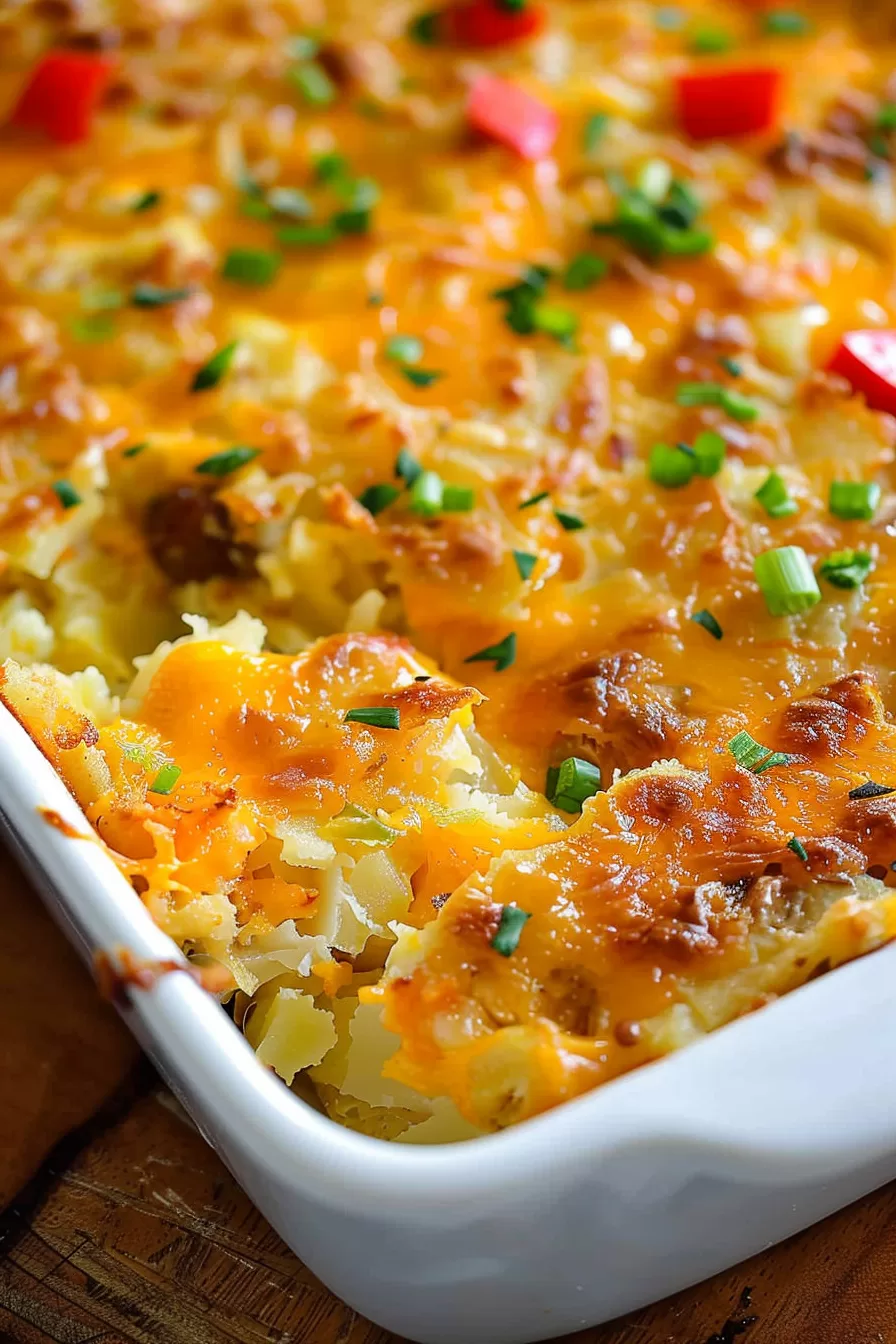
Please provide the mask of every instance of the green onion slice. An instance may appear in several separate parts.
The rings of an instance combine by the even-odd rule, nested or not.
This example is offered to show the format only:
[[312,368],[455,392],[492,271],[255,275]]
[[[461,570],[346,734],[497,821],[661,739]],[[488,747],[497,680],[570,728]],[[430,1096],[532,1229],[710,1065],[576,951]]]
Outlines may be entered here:
[[131,205],[131,211],[135,213],[140,213],[145,212],[153,208],[161,202],[162,198],[162,194],[159,190],[149,189],[139,195]]
[[494,671],[502,672],[513,665],[516,657],[517,637],[515,632],[511,632],[501,641],[478,651],[464,659],[464,663],[485,662],[490,661],[494,663]]
[[244,445],[235,445],[210,456],[199,463],[195,466],[196,473],[218,477],[224,477],[250,462],[260,455],[261,449]]
[[537,564],[538,555],[513,549],[512,554],[520,577],[523,582],[528,580]]
[[822,561],[819,567],[819,574],[835,587],[848,590],[858,588],[874,568],[874,561],[869,553],[862,550],[845,549],[832,553]]
[[67,510],[78,505],[82,502],[82,497],[69,480],[63,478],[52,482],[52,488],[64,510]]
[[401,492],[397,487],[390,483],[378,483],[366,488],[358,498],[360,504],[375,516],[387,508],[397,500]]
[[790,763],[791,757],[781,752],[773,751],[759,743],[746,731],[740,731],[728,742],[727,748],[739,765],[758,775],[773,767]]
[[247,285],[265,285],[271,283],[276,277],[282,261],[281,254],[261,249],[233,248],[226,254],[221,271],[222,277]]
[[442,509],[444,486],[442,480],[434,471],[423,470],[415,479],[409,491],[410,506],[413,511],[426,517],[435,517]]
[[787,10],[771,10],[766,13],[763,19],[763,30],[767,35],[782,36],[803,36],[811,32],[811,22],[799,12]]
[[563,274],[563,283],[565,288],[570,291],[585,290],[606,277],[609,268],[608,263],[602,258],[590,253],[581,253],[572,259],[567,266]]
[[601,112],[590,114],[585,123],[582,134],[582,147],[585,154],[589,156],[593,155],[604,136],[610,121],[608,114]]
[[568,757],[558,766],[550,767],[547,772],[545,791],[546,797],[558,809],[572,813],[581,813],[584,801],[598,793],[602,786],[600,768],[594,764],[577,757]]
[[862,801],[888,795],[896,792],[896,788],[877,783],[869,779],[867,782],[850,790],[848,794],[849,799],[855,801]]
[[402,364],[401,371],[406,380],[418,387],[425,388],[430,386],[444,376],[443,372],[439,370],[426,370]]
[[832,482],[829,488],[828,510],[841,520],[857,520],[868,521],[872,519],[880,501],[881,489],[877,483],[851,482]]
[[744,422],[754,421],[759,415],[758,408],[741,395],[718,383],[710,382],[694,382],[681,384],[676,392],[676,402],[683,407],[716,406],[722,409],[734,419]]
[[671,489],[683,487],[692,481],[695,470],[695,462],[693,454],[679,446],[673,447],[660,443],[653,446],[648,461],[648,476],[655,484]]
[[787,848],[790,850],[804,863],[808,861],[808,853],[803,843],[794,835],[787,843]]
[[554,510],[554,516],[556,520],[565,531],[571,532],[582,530],[586,527],[586,523],[578,516],[559,510]]
[[386,357],[400,364],[417,364],[423,356],[423,343],[415,336],[397,334],[390,337],[386,343],[385,348]]
[[167,763],[160,768],[152,781],[148,786],[149,791],[157,794],[166,795],[170,793],[182,774],[182,768],[173,763]]
[[772,470],[755,494],[756,500],[762,505],[769,517],[777,519],[792,515],[798,511],[798,506],[789,493],[787,484],[778,472]]
[[196,392],[214,388],[219,384],[230,368],[238,348],[238,341],[233,341],[219,348],[202,367],[198,369],[191,383],[191,391]]
[[543,490],[528,498],[518,505],[518,510],[524,510],[536,505],[549,497],[549,491]]
[[503,905],[500,921],[497,929],[490,942],[491,947],[502,956],[510,957],[517,948],[522,930],[530,917],[530,913],[513,904]]
[[148,308],[162,307],[179,302],[189,297],[192,292],[189,288],[181,287],[165,287],[147,282],[143,282],[136,285],[131,294],[131,304],[137,307]]
[[328,106],[336,99],[337,88],[323,67],[312,61],[295,66],[287,72],[287,78],[308,104],[318,107]]
[[723,630],[716,618],[706,609],[701,609],[691,615],[690,620],[703,627],[714,639],[719,640],[723,639]]
[[343,719],[344,724],[352,722],[382,729],[397,730],[400,726],[400,711],[398,707],[392,706],[378,706],[376,707],[363,707],[350,710],[346,712]]
[[442,495],[442,511],[447,512],[470,512],[474,508],[475,498],[474,490],[470,487],[444,484]]
[[403,480],[407,486],[411,486],[421,474],[423,470],[422,466],[407,448],[402,448],[397,455],[394,470],[395,476]]
[[810,563],[803,549],[794,545],[761,552],[754,560],[754,573],[770,614],[776,616],[797,614],[810,608],[820,601],[821,594]]
[[125,458],[134,458],[144,451],[150,446],[149,441],[142,441],[131,445],[123,450],[122,456]]

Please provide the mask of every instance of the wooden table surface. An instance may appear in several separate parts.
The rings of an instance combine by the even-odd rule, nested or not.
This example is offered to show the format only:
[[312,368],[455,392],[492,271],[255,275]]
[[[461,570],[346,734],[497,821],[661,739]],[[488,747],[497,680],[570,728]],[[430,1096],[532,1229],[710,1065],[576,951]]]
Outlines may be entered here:
[[[87,975],[14,865],[0,853],[0,1340],[25,1344],[257,1344],[397,1344],[396,1339],[358,1316],[332,1296],[280,1241],[168,1095],[111,1009],[99,1000]],[[583,1344],[896,1344],[896,1184],[776,1248],[692,1290],[614,1323],[568,1338]],[[746,1288],[752,1289],[750,1309],[738,1305]]]

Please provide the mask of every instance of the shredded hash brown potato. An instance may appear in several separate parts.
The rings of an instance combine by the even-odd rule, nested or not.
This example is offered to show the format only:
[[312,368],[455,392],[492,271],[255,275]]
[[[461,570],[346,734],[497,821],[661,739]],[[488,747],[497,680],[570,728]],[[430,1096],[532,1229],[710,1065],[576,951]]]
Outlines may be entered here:
[[215,982],[262,1062],[344,1124],[385,1138],[436,1143],[510,1125],[690,1042],[896,935],[896,678],[896,352],[896,27],[888,6],[827,0],[781,11],[746,0],[658,5],[645,0],[448,0],[432,11],[403,0],[17,0],[0,14],[0,693],[59,772],[155,920]]

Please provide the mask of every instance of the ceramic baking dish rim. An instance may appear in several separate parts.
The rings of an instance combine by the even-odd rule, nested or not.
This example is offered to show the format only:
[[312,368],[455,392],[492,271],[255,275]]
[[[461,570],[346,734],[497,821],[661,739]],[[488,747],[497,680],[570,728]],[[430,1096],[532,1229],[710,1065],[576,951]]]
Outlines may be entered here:
[[[896,1070],[885,1068],[886,1051],[881,1050],[881,1069],[869,1075],[868,1106],[856,1107],[855,1090],[863,1081],[850,1075],[851,1034],[887,1006],[896,967],[895,945],[800,988],[770,1007],[721,1029],[688,1048],[514,1128],[456,1145],[425,1147],[391,1144],[342,1128],[297,1098],[258,1063],[248,1044],[218,1004],[187,975],[164,975],[151,990],[135,992],[124,1012],[184,1102],[214,1107],[230,1143],[252,1146],[254,1162],[285,1175],[305,1192],[333,1205],[349,1207],[367,1199],[388,1200],[395,1215],[429,1201],[443,1208],[505,1196],[516,1182],[553,1172],[558,1180],[578,1168],[623,1153],[635,1162],[641,1145],[685,1153],[697,1165],[750,1181],[802,1182],[828,1176],[894,1150],[896,1139],[886,1117],[896,1112]],[[90,827],[63,783],[11,713],[0,705],[0,809],[15,843],[39,874],[52,910],[86,957],[122,946],[141,957],[184,959],[173,943],[159,930]],[[753,1093],[734,1115],[725,1101],[737,1060],[749,1075],[764,1058]],[[849,1086],[839,1105],[829,1069],[838,1067]],[[47,820],[52,812],[84,839],[74,837]],[[788,1049],[802,1043],[800,1059],[789,1060]]]

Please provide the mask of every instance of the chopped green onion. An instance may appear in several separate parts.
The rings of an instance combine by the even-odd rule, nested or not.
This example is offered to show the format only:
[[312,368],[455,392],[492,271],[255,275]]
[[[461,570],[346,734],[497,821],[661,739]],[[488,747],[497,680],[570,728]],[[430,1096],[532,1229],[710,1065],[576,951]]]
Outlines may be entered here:
[[427,517],[434,517],[441,511],[444,487],[441,478],[434,471],[424,470],[414,479],[409,492],[410,506],[413,511]]
[[308,62],[294,67],[287,72],[287,77],[290,82],[301,94],[308,104],[319,107],[327,106],[335,100],[337,93],[336,87],[324,69],[315,62]]
[[423,344],[416,336],[402,335],[394,335],[386,341],[385,350],[386,358],[402,364],[414,364],[419,362],[423,355]]
[[517,550],[513,550],[512,554],[521,580],[525,582],[529,579],[538,561],[538,555]]
[[549,497],[549,491],[543,490],[528,498],[518,505],[518,510],[525,510],[541,502]]
[[384,302],[384,295],[380,292],[373,292],[367,295],[366,304],[370,307],[380,307]]
[[574,291],[586,289],[604,278],[608,271],[608,264],[604,259],[589,253],[581,253],[570,261],[563,275],[563,283],[566,290]]
[[879,109],[876,120],[876,125],[879,130],[886,131],[896,130],[896,102],[884,102]]
[[575,336],[579,323],[579,317],[574,311],[559,305],[537,302],[532,306],[531,315],[534,330],[550,336],[567,346]]
[[512,631],[502,640],[494,645],[485,647],[464,659],[467,664],[475,662],[486,661],[494,662],[496,672],[502,672],[508,668],[514,663],[516,656],[517,635]]
[[862,520],[867,521],[872,519],[879,503],[881,492],[880,486],[875,483],[851,482],[832,482],[829,489],[828,507],[832,514],[842,520]]
[[332,224],[338,233],[346,235],[360,235],[369,231],[370,223],[370,212],[368,208],[359,210],[348,210],[339,212],[333,215]]
[[274,212],[272,208],[263,198],[249,195],[240,202],[240,212],[243,216],[266,221],[272,218]]
[[149,189],[140,194],[136,199],[131,206],[131,211],[135,213],[140,213],[145,212],[153,208],[161,202],[162,198],[162,194],[159,190]]
[[170,793],[183,772],[180,767],[173,763],[167,763],[161,767],[153,780],[148,786],[148,791],[165,796]]
[[707,430],[698,434],[691,449],[694,458],[695,468],[698,474],[707,478],[715,476],[721,469],[724,463],[726,455],[726,444],[724,438],[715,431]]
[[100,342],[111,338],[115,332],[115,320],[110,313],[97,312],[84,315],[76,315],[69,319],[68,325],[72,335],[76,340],[86,343]]
[[217,386],[229,370],[238,347],[238,341],[232,341],[216,351],[206,363],[198,369],[191,383],[191,391],[196,392],[206,390]]
[[271,283],[277,276],[282,260],[279,253],[259,249],[233,248],[226,254],[221,272],[224,278],[248,285],[263,285]]
[[733,377],[741,377],[743,370],[741,364],[733,358],[728,356],[720,356],[718,362],[721,367]]
[[790,763],[791,758],[783,753],[774,751],[755,741],[747,731],[740,731],[728,742],[727,748],[739,765],[755,774],[760,774],[773,767]]
[[581,813],[584,801],[598,793],[602,786],[600,768],[592,763],[576,757],[568,757],[557,767],[548,767],[545,790],[546,797],[558,809],[572,813]]
[[424,388],[428,387],[443,377],[444,373],[440,370],[426,370],[406,365],[401,365],[400,370],[405,379],[417,387]]
[[767,35],[782,36],[802,36],[808,34],[811,30],[811,23],[805,16],[795,11],[783,10],[771,10],[766,13],[763,20],[763,30]]
[[798,511],[798,506],[795,500],[789,495],[787,484],[777,471],[771,471],[754,496],[758,502],[762,505],[769,517],[777,519],[792,515]]
[[325,246],[335,241],[339,235],[339,230],[334,222],[329,222],[288,225],[280,227],[276,233],[277,240],[287,246]]
[[267,194],[267,204],[275,214],[301,220],[309,218],[313,212],[313,208],[307,196],[299,188],[285,186],[271,188]]
[[320,827],[320,835],[326,840],[333,842],[346,841],[367,844],[391,844],[402,832],[385,824],[372,814],[353,804],[347,802],[340,812]]
[[83,291],[81,295],[81,305],[84,310],[91,312],[104,312],[121,308],[125,302],[125,298],[120,290],[94,286]]
[[375,516],[394,503],[401,493],[399,489],[390,483],[379,483],[366,488],[358,498],[359,502],[371,515]]
[[585,529],[586,523],[578,516],[559,510],[554,510],[554,516],[556,520],[565,531],[572,532]]
[[403,480],[407,486],[411,486],[423,471],[422,466],[407,448],[402,448],[397,455],[394,471],[395,476]]
[[797,614],[814,606],[822,597],[806,553],[801,547],[788,546],[762,552],[754,558],[754,573],[770,614],[776,616]]
[[230,448],[214,454],[197,464],[195,468],[197,473],[219,477],[224,477],[250,462],[260,455],[261,449],[244,445],[235,445]]
[[351,172],[349,162],[345,156],[337,152],[330,152],[318,156],[314,162],[314,177],[320,183],[327,183],[332,184],[351,177]]
[[503,957],[510,957],[517,948],[523,927],[530,918],[530,913],[513,904],[503,905],[499,925],[490,942],[491,947]]
[[582,137],[582,145],[584,153],[589,156],[593,155],[605,133],[610,121],[608,114],[604,112],[597,112],[590,115],[585,122]]
[[318,55],[320,48],[320,40],[312,35],[299,34],[289,38],[284,45],[286,53],[291,59],[298,61],[311,61]]
[[648,475],[651,481],[665,488],[680,488],[691,482],[695,470],[695,462],[693,456],[681,447],[671,447],[666,444],[659,443],[652,447],[648,461]]
[[473,509],[475,501],[475,493],[471,487],[446,484],[443,488],[442,499],[442,512],[468,512]]
[[723,630],[716,618],[707,609],[701,609],[691,615],[690,620],[703,627],[714,639],[719,640],[723,639]]
[[592,224],[592,232],[617,236],[630,247],[655,262],[665,254],[683,256],[698,256],[711,249],[714,239],[709,232],[692,227],[700,211],[700,203],[685,184],[673,180],[666,200],[661,203],[650,200],[641,190],[629,188],[623,179],[617,178],[610,181],[618,195],[617,212],[615,219]]
[[392,706],[383,706],[381,707],[363,707],[347,711],[342,719],[344,723],[356,722],[366,726],[384,729],[397,730],[400,726],[400,711],[398,707]]
[[733,38],[723,30],[708,25],[697,28],[693,33],[690,40],[690,50],[697,54],[720,54],[729,51],[733,46]]
[[672,170],[667,161],[657,158],[646,161],[638,174],[636,183],[637,189],[652,205],[659,205],[665,198],[672,184]]
[[819,574],[835,587],[848,590],[858,588],[868,576],[875,564],[868,551],[845,549],[832,553],[822,561],[819,567]]
[[169,288],[146,282],[136,284],[132,292],[130,301],[134,306],[144,308],[152,308],[164,306],[179,302],[189,297],[192,291],[188,288],[180,287]]
[[804,863],[808,861],[808,853],[802,842],[794,835],[787,843],[787,848],[790,850]]
[[149,441],[142,441],[131,445],[123,450],[122,456],[129,459],[137,456],[150,446]]
[[896,788],[877,783],[869,779],[867,782],[850,790],[848,794],[849,799],[855,801],[862,801],[888,795],[896,792]]
[[415,17],[408,25],[407,32],[409,38],[423,45],[435,45],[439,40],[439,23],[441,16],[441,10],[435,10],[427,12]]
[[677,404],[684,407],[705,406],[718,406],[734,419],[745,422],[755,420],[759,414],[759,409],[738,393],[717,383],[707,382],[703,383],[685,383],[680,385],[676,394]]
[[52,488],[64,510],[67,510],[82,503],[82,497],[69,480],[63,478],[52,482]]

